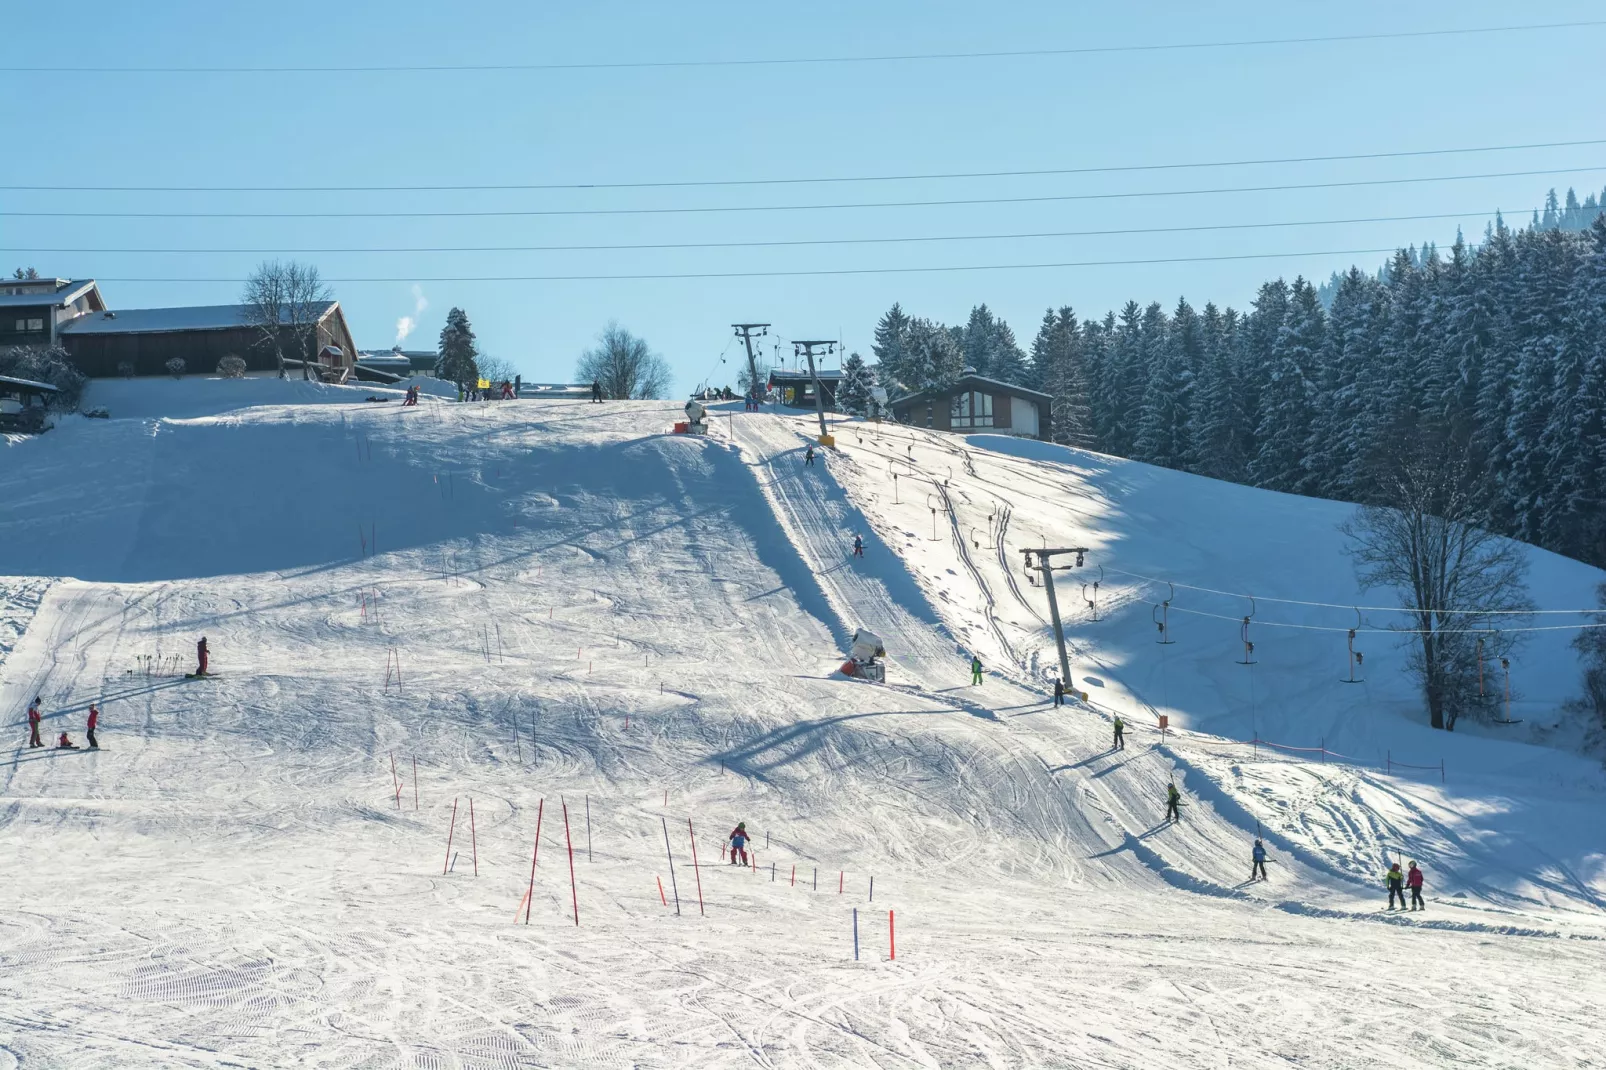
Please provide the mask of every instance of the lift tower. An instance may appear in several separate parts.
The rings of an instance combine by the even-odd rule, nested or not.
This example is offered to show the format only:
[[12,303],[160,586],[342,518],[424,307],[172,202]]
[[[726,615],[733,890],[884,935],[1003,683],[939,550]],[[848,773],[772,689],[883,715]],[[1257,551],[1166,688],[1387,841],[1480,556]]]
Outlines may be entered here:
[[800,355],[806,357],[813,383],[820,429],[820,440],[822,445],[829,445],[831,440],[825,420],[822,389],[815,363],[815,350],[820,347],[825,347],[821,356],[834,353],[838,342],[818,340],[792,341],[795,356]]
[[[1062,622],[1058,608],[1053,576],[1054,571],[1064,571],[1083,566],[1086,554],[1091,551],[1086,547],[1046,548],[1023,548],[1022,552],[1025,556],[1025,567],[1028,572],[1035,571],[1043,574],[1058,651],[1062,682],[1067,690],[1073,689]],[[1052,562],[1052,557],[1073,554],[1076,558],[1073,565],[1054,566]],[[1033,563],[1034,554],[1038,560]]]
[[766,323],[744,323],[732,325],[737,336],[744,341],[749,366],[750,376],[748,392],[750,396],[756,396],[758,389],[756,359],[752,343],[756,331],[758,336],[767,335],[767,328],[771,325]]

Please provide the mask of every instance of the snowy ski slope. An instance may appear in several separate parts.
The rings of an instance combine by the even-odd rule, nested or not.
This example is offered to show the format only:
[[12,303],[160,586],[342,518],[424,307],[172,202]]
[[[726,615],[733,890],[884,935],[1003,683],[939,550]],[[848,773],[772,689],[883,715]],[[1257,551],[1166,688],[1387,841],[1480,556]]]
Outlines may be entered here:
[[[96,385],[116,419],[72,422],[0,454],[0,576],[0,702],[16,744],[27,699],[43,696],[47,730],[80,736],[88,701],[104,709],[101,753],[8,750],[0,782],[0,1066],[28,1066],[1356,1066],[1403,1059],[1434,1066],[1597,1066],[1605,880],[1599,769],[1557,750],[1413,728],[1376,639],[1363,698],[1324,697],[1308,667],[1343,668],[1326,633],[1256,640],[1259,735],[1297,744],[1325,730],[1331,749],[1369,761],[1378,747],[1446,758],[1446,783],[1206,745],[1244,732],[1228,621],[1177,616],[1160,670],[1143,592],[1110,581],[1110,619],[1076,626],[1078,680],[1098,706],[1050,709],[1042,596],[1019,580],[1021,540],[1081,536],[1118,568],[1210,586],[1345,602],[1327,507],[1085,455],[1020,458],[1021,444],[846,429],[816,468],[802,468],[805,418],[722,412],[708,440],[669,436],[676,404],[371,405],[364,390],[200,381]],[[1377,874],[1387,847],[1427,861],[1431,910],[1413,918],[1382,916]],[[885,636],[893,664],[884,687],[836,676],[846,634],[863,624]],[[1555,560],[1535,563],[1538,601],[1576,605],[1594,574]],[[753,867],[725,866],[719,842],[738,818],[757,834]],[[198,635],[210,638],[216,680],[161,675],[164,656],[189,669]],[[1277,859],[1266,885],[1244,883],[1257,817]],[[1259,511],[1226,531],[1199,513],[1233,493]],[[1158,820],[1165,782],[1175,777],[1189,806],[1175,828]],[[1146,730],[1151,705],[1188,730],[1164,744]],[[1108,751],[1110,709],[1135,722],[1126,752]],[[529,925],[517,922],[541,821]],[[990,668],[982,688],[966,687],[971,650]],[[888,908],[896,911],[897,961],[888,961]],[[853,531],[866,534],[866,558],[849,560]],[[886,470],[900,456],[897,504]]]

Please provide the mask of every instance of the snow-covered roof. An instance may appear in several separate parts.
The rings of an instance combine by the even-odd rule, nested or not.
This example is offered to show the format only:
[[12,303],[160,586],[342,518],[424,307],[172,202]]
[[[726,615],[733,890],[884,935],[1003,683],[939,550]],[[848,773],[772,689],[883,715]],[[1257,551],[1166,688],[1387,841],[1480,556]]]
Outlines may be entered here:
[[944,396],[963,390],[979,387],[991,387],[997,391],[1016,396],[1040,400],[1044,402],[1052,402],[1051,395],[1002,381],[974,374],[967,374],[940,388],[918,391],[895,399],[889,403],[895,407],[908,401],[921,400],[929,397]]
[[0,308],[11,307],[65,306],[97,287],[95,280],[0,280],[0,289],[35,286],[41,282],[55,284],[53,289],[21,293],[0,293]]
[[7,386],[23,388],[31,392],[48,393],[58,392],[58,388],[50,384],[7,376],[0,376],[0,386]]
[[[233,329],[250,326],[247,316],[248,306],[235,304],[151,309],[117,310],[82,316],[62,326],[59,333],[76,335],[175,332]],[[318,304],[316,318],[320,319],[336,306],[337,302],[327,301]]]
[[843,376],[842,370],[820,370],[814,375],[805,370],[782,370],[778,369],[772,371],[770,377],[772,382],[808,382],[815,378],[827,382],[839,381]]

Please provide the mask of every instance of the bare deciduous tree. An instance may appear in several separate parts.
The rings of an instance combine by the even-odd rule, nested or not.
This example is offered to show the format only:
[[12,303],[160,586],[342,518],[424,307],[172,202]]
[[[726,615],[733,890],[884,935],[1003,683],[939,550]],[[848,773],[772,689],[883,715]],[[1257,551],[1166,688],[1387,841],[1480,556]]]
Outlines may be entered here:
[[317,267],[293,261],[263,261],[247,280],[241,300],[245,308],[246,323],[259,331],[275,355],[279,379],[285,378],[285,348],[287,340],[301,361],[304,379],[311,379],[310,366],[314,355],[310,350],[317,323],[333,293],[322,281]]
[[1406,434],[1383,457],[1374,499],[1342,525],[1362,588],[1388,587],[1398,594],[1410,622],[1399,630],[1411,634],[1410,666],[1420,681],[1433,728],[1453,730],[1457,717],[1477,706],[1477,642],[1484,639],[1486,657],[1502,657],[1514,644],[1511,634],[1499,630],[1520,624],[1531,607],[1524,584],[1528,560],[1521,545],[1483,529],[1466,448],[1431,437]]
[[579,360],[576,373],[581,382],[599,382],[605,396],[616,399],[649,399],[662,398],[668,393],[670,378],[668,365],[661,356],[653,352],[645,341],[615,323],[610,323],[599,336],[597,346],[585,352]]

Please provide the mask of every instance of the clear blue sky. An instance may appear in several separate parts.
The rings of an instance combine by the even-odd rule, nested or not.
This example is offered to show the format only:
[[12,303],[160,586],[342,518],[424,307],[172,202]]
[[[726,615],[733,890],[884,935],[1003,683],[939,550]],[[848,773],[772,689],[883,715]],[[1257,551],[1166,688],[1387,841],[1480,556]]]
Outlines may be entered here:
[[[658,181],[1076,168],[1503,145],[1606,137],[1606,28],[1156,52],[894,63],[502,72],[344,73],[342,67],[397,65],[698,60],[1170,44],[1170,43],[1379,33],[1605,18],[1598,3],[1024,4],[12,3],[0,11],[0,66],[327,66],[309,74],[0,73],[7,116],[0,185],[394,185]],[[0,193],[0,264],[100,279],[112,307],[223,303],[236,298],[238,282],[134,282],[125,279],[239,279],[264,256],[287,255],[317,263],[334,285],[361,347],[386,347],[414,308],[414,281],[462,276],[640,274],[936,266],[1373,249],[1455,236],[1455,219],[1201,233],[764,249],[454,253],[293,252],[383,246],[608,244],[892,237],[1326,219],[1464,211],[1469,236],[1479,234],[1490,208],[1525,216],[1551,185],[1587,192],[1606,185],[1606,145],[1392,160],[1352,161],[1030,178],[906,181],[769,187],[498,192]],[[1323,278],[1354,260],[1373,268],[1383,255],[1303,255],[1284,259],[938,274],[562,282],[418,282],[428,306],[407,345],[432,348],[448,307],[466,308],[486,351],[509,359],[532,380],[567,379],[577,356],[610,318],[645,336],[675,368],[677,389],[735,381],[730,322],[771,320],[780,339],[839,337],[866,354],[875,320],[894,300],[911,313],[961,322],[982,301],[1010,320],[1024,346],[1047,305],[1070,304],[1085,316],[1133,299],[1245,305],[1260,280],[1279,274]],[[1216,196],[1171,197],[964,206],[517,218],[131,219],[17,218],[13,211],[294,212],[652,208],[1096,194],[1568,168],[1567,174]],[[244,249],[249,253],[87,253],[62,249]]]

